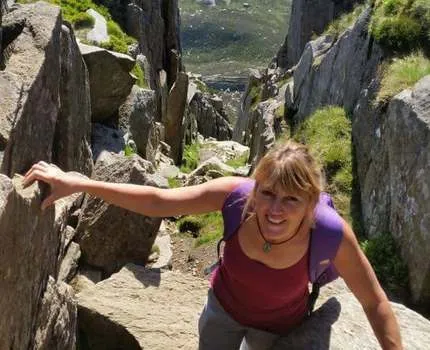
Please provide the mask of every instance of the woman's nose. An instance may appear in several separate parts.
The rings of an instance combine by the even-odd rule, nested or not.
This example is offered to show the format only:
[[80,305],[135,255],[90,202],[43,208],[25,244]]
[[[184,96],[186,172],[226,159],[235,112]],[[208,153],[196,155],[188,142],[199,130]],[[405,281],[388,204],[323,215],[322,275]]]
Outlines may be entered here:
[[283,210],[282,202],[279,198],[275,198],[271,201],[270,208],[270,212],[274,214],[277,214],[282,212]]

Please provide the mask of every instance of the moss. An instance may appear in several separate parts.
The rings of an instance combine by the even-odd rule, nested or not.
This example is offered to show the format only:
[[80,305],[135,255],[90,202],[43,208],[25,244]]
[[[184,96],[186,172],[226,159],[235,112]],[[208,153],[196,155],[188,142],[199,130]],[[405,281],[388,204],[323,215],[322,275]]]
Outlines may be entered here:
[[351,123],[343,109],[338,107],[326,107],[317,111],[298,127],[293,137],[296,141],[307,144],[324,171],[327,179],[327,189],[333,196],[336,206],[341,214],[350,222],[352,216],[350,204],[352,196],[352,182],[353,178],[352,171]]
[[230,166],[234,168],[239,168],[237,167],[245,166],[249,158],[249,152],[245,152],[243,155],[230,159],[226,161],[226,165]]
[[285,114],[285,104],[281,104],[275,111],[275,118],[283,118]]
[[169,189],[170,188],[176,188],[181,187],[181,183],[178,178],[174,177],[172,177],[168,178]]
[[421,51],[407,56],[403,58],[393,60],[393,62],[384,69],[383,72],[380,89],[377,95],[376,99],[376,103],[385,102],[403,90],[411,87],[423,77],[430,74],[430,59],[426,58]]
[[405,290],[408,286],[408,271],[405,264],[400,257],[394,240],[391,234],[385,233],[369,240],[366,240],[360,243],[361,247],[372,265],[378,278],[382,285],[392,292],[397,292],[399,288]]
[[200,147],[199,143],[195,143],[190,145],[186,145],[184,149],[182,163],[180,169],[181,171],[185,173],[189,173],[193,170],[197,168],[199,161],[199,155]]
[[330,23],[323,33],[322,35],[331,35],[337,38],[341,34],[352,25],[355,23],[358,18],[365,8],[366,4],[356,4],[353,10],[340,16],[340,17]]
[[372,19],[371,32],[375,39],[385,48],[396,53],[408,53],[416,49],[430,47],[430,6],[426,0],[381,0],[376,2],[374,14]]
[[136,78],[136,85],[137,85],[142,88],[148,88],[148,85],[145,79],[145,75],[144,71],[139,63],[136,63],[131,72]]

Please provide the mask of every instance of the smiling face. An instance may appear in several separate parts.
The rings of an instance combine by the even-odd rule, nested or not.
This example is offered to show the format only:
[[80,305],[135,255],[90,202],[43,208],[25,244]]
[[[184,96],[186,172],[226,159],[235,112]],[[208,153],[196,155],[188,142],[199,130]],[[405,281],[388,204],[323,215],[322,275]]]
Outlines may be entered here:
[[257,184],[254,203],[254,211],[259,221],[261,230],[267,241],[274,242],[278,242],[287,239],[295,233],[296,233],[305,217],[312,208],[309,195],[303,192],[294,193],[283,190],[282,185],[269,186],[262,184]]

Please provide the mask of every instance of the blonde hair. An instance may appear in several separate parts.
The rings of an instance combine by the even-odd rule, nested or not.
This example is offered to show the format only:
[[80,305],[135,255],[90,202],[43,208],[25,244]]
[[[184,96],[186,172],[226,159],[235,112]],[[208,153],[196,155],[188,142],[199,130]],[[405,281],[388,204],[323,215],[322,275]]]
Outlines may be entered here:
[[279,144],[273,148],[260,160],[251,177],[255,179],[256,185],[248,198],[247,202],[244,209],[244,216],[250,207],[256,193],[257,187],[262,184],[273,189],[279,184],[285,192],[297,194],[301,193],[309,196],[311,203],[317,203],[319,195],[322,190],[322,176],[320,168],[306,146],[290,140],[282,144]]

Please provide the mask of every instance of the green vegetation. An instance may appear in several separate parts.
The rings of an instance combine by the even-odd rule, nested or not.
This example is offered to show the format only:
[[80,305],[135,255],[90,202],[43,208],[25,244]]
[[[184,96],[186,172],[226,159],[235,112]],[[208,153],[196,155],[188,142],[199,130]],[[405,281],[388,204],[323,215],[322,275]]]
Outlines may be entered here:
[[396,292],[400,289],[405,290],[408,286],[408,271],[406,265],[402,261],[398,253],[393,237],[389,233],[384,233],[372,239],[364,241],[360,243],[361,247],[370,261],[381,284],[391,292]]
[[395,59],[383,72],[383,77],[381,83],[380,89],[376,98],[376,102],[385,102],[403,90],[412,86],[423,77],[430,74],[430,59],[426,58],[420,51],[419,53],[415,53],[400,59]]
[[258,105],[262,100],[263,87],[262,84],[259,84],[255,82],[250,86],[249,90],[248,95],[251,99],[251,110],[255,110],[256,109]]
[[131,72],[137,79],[135,84],[142,88],[148,88],[148,85],[145,79],[145,75],[144,71],[139,63],[136,63]]
[[[128,46],[136,42],[136,40],[124,33],[118,24],[113,21],[108,9],[102,5],[97,4],[92,0],[44,0],[61,7],[63,19],[71,23],[76,30],[87,28],[91,28],[94,24],[94,20],[92,16],[89,15],[85,12],[90,8],[95,10],[105,17],[107,24],[108,33],[110,37],[108,42],[100,44],[100,47],[110,50],[122,53],[128,53]],[[19,0],[16,2],[26,4],[35,2],[39,0]],[[95,45],[91,41],[89,44]]]
[[311,151],[320,162],[326,176],[327,182],[327,190],[333,196],[336,206],[339,211],[347,220],[351,222],[354,216],[351,212],[351,201],[353,188],[352,183],[353,178],[352,173],[351,123],[343,109],[338,107],[326,107],[317,111],[304,122],[300,125],[294,135],[294,139],[300,142],[308,145]]
[[237,75],[246,74],[249,67],[264,67],[276,53],[284,40],[287,32],[289,14],[292,0],[248,0],[249,7],[245,8],[242,1],[217,1],[217,6],[209,7],[195,0],[179,0],[179,4],[181,16],[181,39],[183,46],[184,63],[188,71],[198,72],[204,75],[222,74],[229,75]]
[[234,168],[245,166],[248,160],[249,156],[249,152],[246,152],[240,156],[230,159],[226,161],[226,165],[228,165]]
[[376,0],[375,7],[371,28],[371,32],[375,39],[384,47],[394,52],[403,53],[408,53],[415,49],[424,48],[430,49],[430,3],[426,0]]
[[276,118],[283,118],[285,114],[285,105],[284,103],[280,105],[275,111],[275,113],[274,113]]
[[223,221],[222,214],[218,212],[205,213],[207,214],[185,216],[178,221],[177,225],[180,232],[191,232],[196,239],[195,244],[197,246],[205,244],[219,240],[223,234]]
[[124,152],[125,156],[129,157],[134,155],[135,154],[136,154],[135,150],[129,145],[127,144],[124,149]]
[[184,149],[182,163],[180,169],[183,173],[189,173],[198,167],[199,159],[200,144],[196,142],[196,143],[190,145],[186,145]]
[[169,188],[176,188],[181,187],[181,183],[178,178],[174,177],[169,177],[168,180]]
[[351,12],[343,14],[338,18],[330,23],[322,35],[331,35],[337,38],[338,36],[355,23],[358,18],[365,8],[366,4],[356,4],[354,8]]

